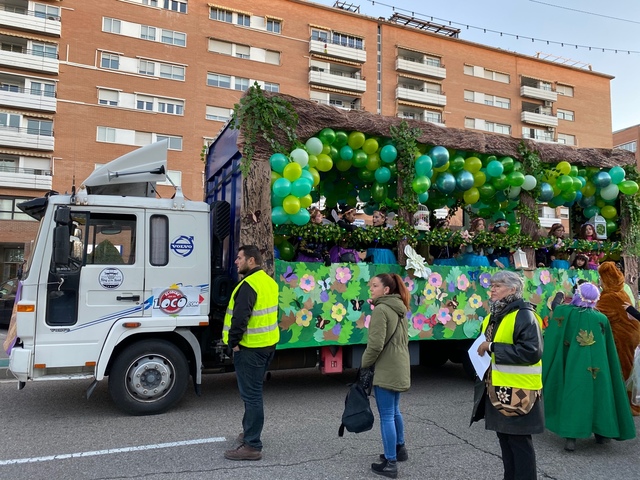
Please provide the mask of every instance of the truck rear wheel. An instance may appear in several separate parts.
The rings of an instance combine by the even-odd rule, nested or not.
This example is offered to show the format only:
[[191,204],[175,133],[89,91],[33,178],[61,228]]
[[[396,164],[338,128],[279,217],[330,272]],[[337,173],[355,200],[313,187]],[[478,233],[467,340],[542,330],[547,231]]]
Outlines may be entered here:
[[166,411],[176,404],[182,397],[186,391],[189,373],[188,364],[184,354],[176,345],[164,340],[144,340],[131,345],[123,350],[115,360],[111,368],[108,385],[110,395],[117,407],[127,413],[135,415],[147,415],[158,414]]

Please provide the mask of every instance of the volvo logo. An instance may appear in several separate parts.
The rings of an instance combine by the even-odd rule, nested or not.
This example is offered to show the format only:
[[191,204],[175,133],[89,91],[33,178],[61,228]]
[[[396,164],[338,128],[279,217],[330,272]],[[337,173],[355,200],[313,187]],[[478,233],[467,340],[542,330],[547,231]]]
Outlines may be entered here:
[[194,247],[194,237],[182,235],[173,240],[170,245],[171,250],[176,254],[182,257],[186,257],[190,255],[193,251]]

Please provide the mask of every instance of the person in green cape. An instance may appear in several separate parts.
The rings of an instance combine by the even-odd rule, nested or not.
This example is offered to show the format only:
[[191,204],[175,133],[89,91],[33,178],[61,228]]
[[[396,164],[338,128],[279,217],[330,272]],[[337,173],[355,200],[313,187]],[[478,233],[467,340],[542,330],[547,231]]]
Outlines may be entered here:
[[609,439],[624,440],[635,438],[636,432],[610,324],[606,316],[594,308],[601,294],[596,286],[588,281],[577,286],[570,305],[557,305],[544,335],[544,350],[542,362],[543,392],[546,428],[565,439],[565,451],[575,451],[577,438],[589,438],[594,433],[597,444],[607,443]]

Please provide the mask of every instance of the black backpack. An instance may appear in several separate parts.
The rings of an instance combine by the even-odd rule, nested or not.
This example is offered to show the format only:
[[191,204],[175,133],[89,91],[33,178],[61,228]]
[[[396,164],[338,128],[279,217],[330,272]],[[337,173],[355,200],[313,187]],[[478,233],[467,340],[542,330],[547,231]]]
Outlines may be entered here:
[[370,406],[369,398],[364,389],[359,384],[355,383],[350,386],[350,388],[345,400],[345,408],[342,417],[342,422],[339,428],[338,436],[343,437],[345,428],[348,432],[359,433],[372,429],[374,422],[374,416]]

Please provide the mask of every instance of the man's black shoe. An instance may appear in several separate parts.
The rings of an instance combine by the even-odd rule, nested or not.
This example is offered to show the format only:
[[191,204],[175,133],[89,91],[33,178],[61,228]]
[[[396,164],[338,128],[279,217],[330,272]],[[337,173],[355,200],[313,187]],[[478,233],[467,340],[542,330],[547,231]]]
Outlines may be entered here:
[[379,463],[373,463],[371,466],[372,471],[376,474],[390,478],[397,478],[398,473],[397,470],[397,461],[390,461],[386,459]]

